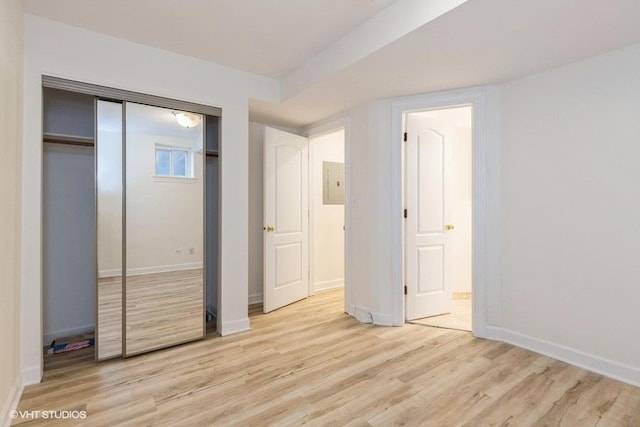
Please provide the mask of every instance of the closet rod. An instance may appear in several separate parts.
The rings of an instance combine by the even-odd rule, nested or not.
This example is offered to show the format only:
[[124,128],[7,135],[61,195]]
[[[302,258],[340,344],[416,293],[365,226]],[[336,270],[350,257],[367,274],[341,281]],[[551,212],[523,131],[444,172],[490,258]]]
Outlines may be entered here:
[[94,138],[90,137],[84,137],[71,135],[59,134],[47,133],[43,133],[43,142],[48,143],[64,144],[69,145],[81,146],[94,147]]

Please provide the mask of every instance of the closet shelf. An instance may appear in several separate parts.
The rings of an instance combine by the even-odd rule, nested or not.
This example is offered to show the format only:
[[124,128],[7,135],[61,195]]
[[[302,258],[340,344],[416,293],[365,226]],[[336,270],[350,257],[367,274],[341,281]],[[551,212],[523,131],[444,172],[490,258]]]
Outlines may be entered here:
[[43,135],[43,142],[74,145],[85,146],[94,146],[94,137],[88,137],[72,135],[51,133],[45,132]]

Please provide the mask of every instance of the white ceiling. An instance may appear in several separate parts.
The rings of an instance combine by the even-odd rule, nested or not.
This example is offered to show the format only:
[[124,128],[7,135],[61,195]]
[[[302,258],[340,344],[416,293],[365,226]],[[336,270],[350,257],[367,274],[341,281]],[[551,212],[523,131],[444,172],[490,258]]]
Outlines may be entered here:
[[354,27],[369,19],[395,0],[139,0],[24,0],[26,12],[97,32],[271,77],[280,78],[350,31]]
[[465,3],[348,67],[327,77],[306,90],[278,105],[261,101],[250,101],[252,121],[295,127],[315,122],[375,99],[422,93],[503,82],[583,59],[631,44],[640,42],[640,0],[634,0],[493,0],[470,0]]
[[[255,121],[293,127],[303,126],[339,113],[373,99],[502,82],[586,58],[640,41],[640,0],[443,0],[245,0],[65,0],[25,0],[27,12],[99,32],[245,70],[281,79],[288,98],[279,105],[253,99],[250,103],[250,118]],[[406,25],[421,8],[425,18]],[[363,46],[360,55],[353,47],[354,38]],[[387,37],[372,48],[371,39]],[[345,58],[346,47],[350,47],[350,58]],[[405,24],[407,31],[393,31]],[[315,70],[325,70],[307,79]]]

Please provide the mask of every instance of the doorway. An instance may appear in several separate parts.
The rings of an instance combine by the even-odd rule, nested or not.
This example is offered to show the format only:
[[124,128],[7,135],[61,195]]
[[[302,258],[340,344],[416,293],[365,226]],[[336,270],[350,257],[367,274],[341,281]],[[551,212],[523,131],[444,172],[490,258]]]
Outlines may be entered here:
[[310,237],[309,241],[310,255],[310,272],[309,295],[314,295],[316,292],[344,287],[345,279],[345,241],[344,237],[345,223],[345,211],[344,207],[345,193],[345,171],[344,152],[345,130],[341,128],[330,132],[310,137],[309,142],[309,164],[310,182],[309,189],[310,195],[309,199]]
[[313,295],[317,292],[332,292],[344,302],[345,276],[345,197],[347,184],[345,177],[345,129],[341,127],[314,134],[309,138],[265,126],[264,133],[264,171],[263,242],[264,248],[263,299],[263,311],[267,313]]
[[473,156],[472,123],[473,112],[471,105],[462,105],[404,113],[405,144],[404,151],[404,197],[405,203],[404,222],[404,265],[406,304],[406,321],[431,326],[468,331],[472,331],[472,209],[473,203],[472,160]]

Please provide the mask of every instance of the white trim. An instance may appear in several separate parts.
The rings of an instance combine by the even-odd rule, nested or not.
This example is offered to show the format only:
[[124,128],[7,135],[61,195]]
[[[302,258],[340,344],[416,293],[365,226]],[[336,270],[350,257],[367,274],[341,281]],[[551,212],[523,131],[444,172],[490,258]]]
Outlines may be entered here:
[[[204,264],[203,262],[196,262],[192,263],[188,263],[172,265],[165,265],[145,267],[127,269],[127,276],[134,276],[148,274],[161,273],[179,271],[183,271],[203,268]],[[102,270],[98,272],[98,278],[115,277],[122,275],[122,269],[110,269],[108,270]]]
[[394,320],[392,315],[387,313],[380,313],[372,312],[371,315],[373,324],[379,326],[395,326],[393,322],[393,320]]
[[329,280],[317,282],[314,285],[314,291],[319,291],[333,289],[341,287],[345,286],[344,285],[344,278],[339,278],[337,279]]
[[248,304],[250,305],[263,303],[263,293],[261,292],[258,293],[250,294],[248,298]]
[[640,369],[624,364],[587,353],[576,349],[529,336],[513,331],[506,329],[493,328],[493,334],[499,331],[500,340],[513,345],[527,349],[593,372],[639,387],[640,387]]
[[369,308],[364,307],[356,305],[350,305],[347,313],[356,318],[359,322],[364,323],[373,323],[373,316]]
[[[494,265],[488,266],[489,259],[496,254],[487,254],[487,235],[499,240],[499,230],[487,231],[487,205],[486,184],[487,180],[486,153],[488,143],[487,124],[489,114],[487,106],[487,93],[493,88],[488,86],[450,91],[400,98],[392,102],[391,184],[393,189],[399,190],[392,193],[392,212],[403,212],[402,146],[399,142],[403,132],[403,116],[406,112],[448,107],[456,105],[472,105],[473,109],[473,243],[473,335],[479,337],[485,337],[488,320],[487,301],[486,297],[488,286],[486,279],[487,267],[498,268]],[[404,222],[400,214],[392,218],[392,273],[396,290],[393,294],[393,325],[402,325],[405,319],[404,306],[404,261],[403,254]],[[501,300],[491,302],[501,310]],[[492,247],[499,252],[499,244],[492,241]],[[493,287],[500,287],[499,280],[490,284]],[[492,277],[499,278],[499,273],[493,272]],[[499,295],[499,291],[491,294]]]
[[22,383],[21,377],[18,375],[10,389],[6,399],[1,408],[0,413],[0,425],[4,427],[10,427],[12,420],[10,417],[10,412],[16,409],[23,392],[24,386]]
[[221,321],[219,325],[218,330],[221,336],[225,336],[245,331],[250,330],[250,326],[249,317],[241,319],[230,321]]
[[42,371],[42,366],[30,366],[32,367],[27,367],[22,370],[22,386],[26,386],[40,383],[42,379],[43,372]]
[[314,225],[315,218],[314,211],[314,181],[314,170],[313,166],[314,162],[314,145],[312,142],[312,137],[307,137],[308,145],[308,186],[307,190],[308,196],[308,296],[313,296],[315,293],[315,286],[313,282],[314,272],[315,274],[314,251],[315,240]]
[[199,178],[191,177],[170,176],[166,175],[153,175],[152,177],[154,182],[165,183],[188,184],[193,184],[197,182]]
[[351,120],[349,116],[345,116],[332,119],[330,119],[307,129],[306,135],[309,139],[317,137],[340,129],[344,129],[344,152],[345,174],[344,223],[345,227],[344,236],[344,311],[355,317],[355,311],[351,303],[353,299],[352,295],[352,291],[351,254],[351,188],[352,184],[351,163]]
[[68,336],[85,334],[94,332],[96,326],[92,324],[90,325],[86,325],[81,327],[77,327],[49,332],[44,334],[43,343],[45,346],[50,344],[54,339]]
[[487,326],[486,329],[486,333],[484,338],[499,341],[503,341],[502,329],[501,327],[491,326]]

